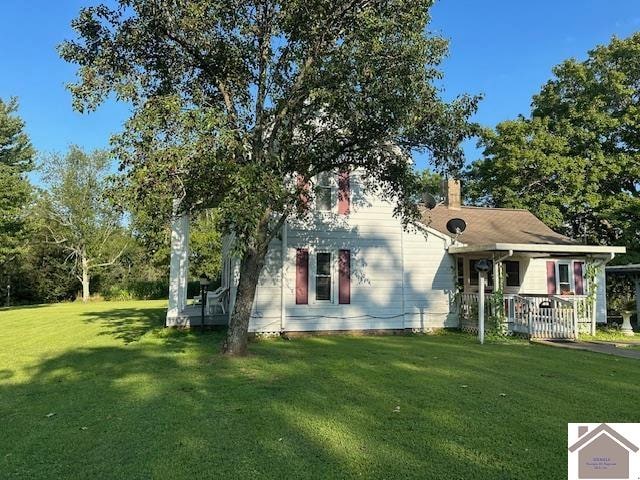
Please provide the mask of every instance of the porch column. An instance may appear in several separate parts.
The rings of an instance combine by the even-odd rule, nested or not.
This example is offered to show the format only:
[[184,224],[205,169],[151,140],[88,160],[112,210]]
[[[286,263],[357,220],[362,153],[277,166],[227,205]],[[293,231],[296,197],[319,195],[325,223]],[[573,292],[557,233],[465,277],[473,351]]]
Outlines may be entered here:
[[178,214],[180,205],[180,200],[173,200],[173,213],[171,225],[171,250],[170,271],[169,302],[167,314],[167,319],[177,317],[182,310],[186,307],[187,301],[187,290],[189,263],[189,216],[186,214]]
[[594,279],[594,286],[595,294],[592,304],[592,314],[591,335],[595,335],[597,319],[602,318],[606,323],[607,313],[606,278],[605,273],[605,267],[603,263],[599,267]]

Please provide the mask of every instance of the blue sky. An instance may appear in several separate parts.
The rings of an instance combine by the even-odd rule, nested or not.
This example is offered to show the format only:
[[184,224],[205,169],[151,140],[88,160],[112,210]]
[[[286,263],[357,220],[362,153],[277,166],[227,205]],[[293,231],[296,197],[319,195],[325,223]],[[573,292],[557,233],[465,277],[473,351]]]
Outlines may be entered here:
[[[550,77],[553,66],[570,57],[584,58],[588,50],[600,43],[605,43],[614,35],[625,37],[640,29],[640,0],[440,0],[433,9],[431,29],[450,39],[450,55],[444,63],[446,98],[465,92],[485,95],[475,120],[490,126],[521,113],[528,114],[531,97]],[[102,106],[97,112],[82,115],[72,111],[70,95],[63,86],[74,79],[75,68],[59,59],[54,48],[63,39],[73,37],[69,23],[81,7],[93,2],[89,0],[4,0],[0,21],[0,97],[18,96],[20,103],[20,113],[27,123],[27,129],[38,152],[62,151],[71,143],[77,144],[88,149],[106,147],[112,134],[118,131],[129,113],[125,106],[111,103]],[[478,154],[472,145],[467,145],[468,160],[474,160]],[[424,167],[424,158],[418,164]]]

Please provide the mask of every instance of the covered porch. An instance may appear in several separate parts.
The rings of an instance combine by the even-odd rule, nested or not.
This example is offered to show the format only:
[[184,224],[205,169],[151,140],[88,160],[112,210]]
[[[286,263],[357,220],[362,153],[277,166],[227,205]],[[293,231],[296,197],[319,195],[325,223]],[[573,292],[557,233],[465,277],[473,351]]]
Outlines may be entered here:
[[[594,302],[586,296],[565,297],[546,295],[516,295],[512,294],[500,295],[491,293],[485,295],[485,324],[490,324],[504,333],[525,335],[531,338],[551,338],[576,339],[580,333],[594,334],[596,327],[596,319]],[[478,315],[479,293],[463,293],[459,295],[457,306],[462,329],[476,333],[478,329]]]
[[477,332],[479,303],[478,274],[475,269],[476,262],[483,258],[490,262],[491,268],[487,275],[487,287],[485,291],[485,329],[499,331],[508,334],[521,334],[533,338],[549,338],[576,339],[580,333],[595,334],[596,323],[606,322],[606,291],[604,267],[618,253],[624,253],[624,247],[597,246],[569,244],[520,244],[497,243],[484,245],[451,245],[448,251],[456,257],[457,291],[455,301],[461,329]]
[[[171,225],[171,252],[169,292],[168,307],[165,322],[165,327],[180,327],[189,328],[193,327],[224,326],[229,324],[229,312],[232,307],[230,303],[229,286],[231,264],[227,261],[223,263],[220,287],[213,291],[209,291],[209,285],[205,286],[206,295],[203,309],[201,295],[197,295],[192,298],[188,298],[189,261],[190,218],[187,213],[179,215],[179,201],[175,200],[173,206],[174,214]],[[228,249],[231,242],[229,238],[225,238],[222,249]]]

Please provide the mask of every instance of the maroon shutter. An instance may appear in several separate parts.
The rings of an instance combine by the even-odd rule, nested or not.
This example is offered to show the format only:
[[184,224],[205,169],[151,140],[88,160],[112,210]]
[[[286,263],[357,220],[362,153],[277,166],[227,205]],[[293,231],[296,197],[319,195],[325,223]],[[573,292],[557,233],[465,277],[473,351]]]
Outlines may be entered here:
[[308,272],[309,254],[308,249],[296,249],[296,304],[308,304]]
[[309,205],[309,200],[310,200],[308,192],[309,192],[310,184],[302,175],[298,174],[297,177],[297,187],[301,192],[299,196],[300,206],[299,210],[304,211],[308,209]]
[[349,171],[340,171],[338,178],[338,185],[339,189],[338,196],[339,201],[338,206],[338,213],[342,215],[347,215],[350,211],[350,186]]
[[552,295],[556,294],[556,282],[555,265],[555,261],[546,261],[547,273],[547,286],[548,294]]
[[583,266],[584,262],[580,262],[576,261],[574,264],[574,272],[575,294],[578,295],[584,295],[583,271]]
[[339,252],[339,304],[350,304],[350,250],[341,250]]

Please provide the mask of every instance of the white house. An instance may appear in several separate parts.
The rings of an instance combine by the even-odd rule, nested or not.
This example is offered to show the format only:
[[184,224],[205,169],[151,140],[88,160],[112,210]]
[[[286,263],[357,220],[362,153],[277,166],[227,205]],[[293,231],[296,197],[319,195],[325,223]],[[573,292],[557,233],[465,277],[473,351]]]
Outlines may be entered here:
[[[446,183],[444,203],[431,210],[422,207],[422,221],[409,232],[403,229],[399,220],[393,216],[392,202],[367,193],[360,172],[348,174],[326,174],[317,179],[310,221],[291,220],[284,225],[280,237],[272,242],[258,286],[249,330],[264,333],[379,330],[405,330],[422,331],[450,327],[473,328],[477,319],[478,277],[474,267],[477,260],[483,258],[492,261],[488,292],[493,300],[487,302],[488,316],[502,308],[510,330],[541,336],[574,336],[580,322],[591,324],[606,321],[606,304],[604,266],[615,254],[625,252],[624,247],[582,245],[551,230],[527,210],[462,207],[459,182],[451,180]],[[200,307],[187,305],[186,278],[188,270],[188,217],[179,217],[173,223],[170,297],[166,326],[200,326]],[[208,305],[206,323],[227,323],[233,308],[238,278],[238,260],[231,255],[232,239],[224,241],[221,305]],[[462,218],[468,227],[457,236],[447,231],[446,224],[452,218]]]

